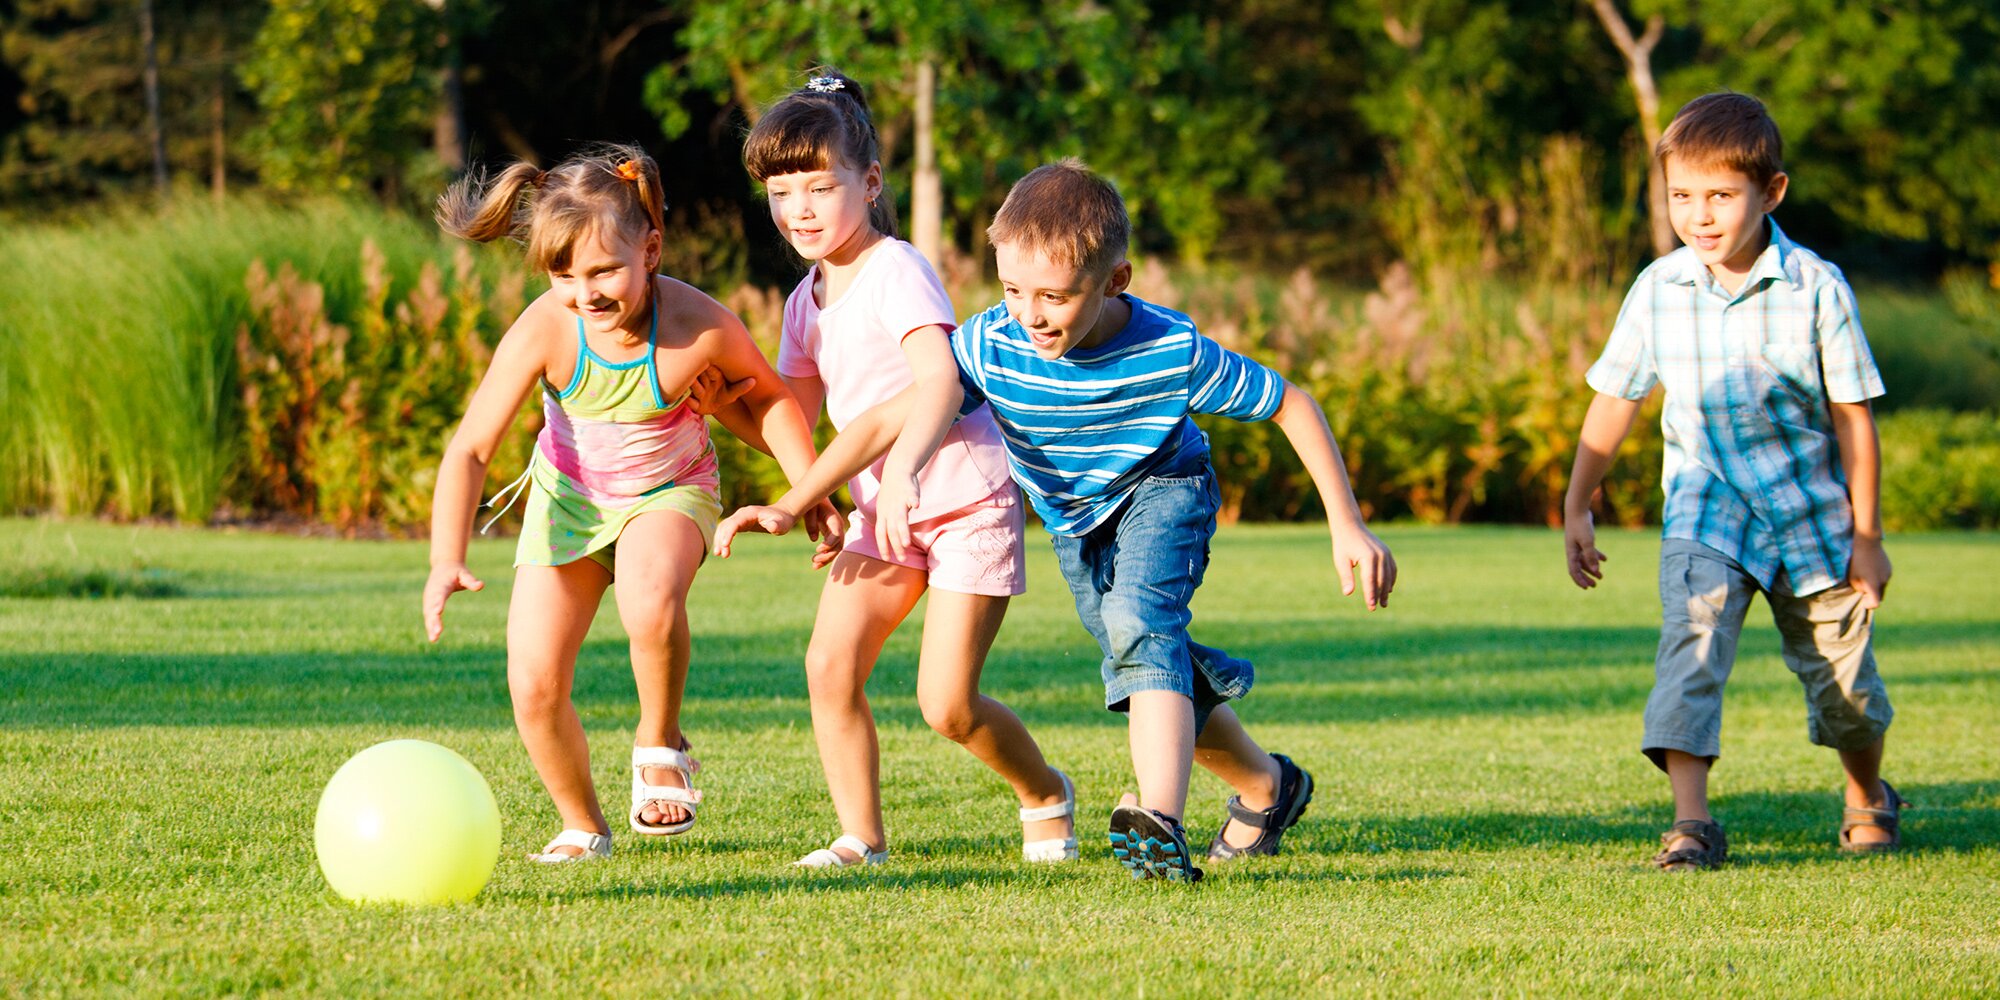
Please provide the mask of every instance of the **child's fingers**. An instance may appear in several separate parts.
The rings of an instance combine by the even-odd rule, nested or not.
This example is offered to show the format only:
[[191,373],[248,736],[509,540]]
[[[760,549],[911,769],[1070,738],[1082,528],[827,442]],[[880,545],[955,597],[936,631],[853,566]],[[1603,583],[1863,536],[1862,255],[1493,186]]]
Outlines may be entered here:
[[718,523],[714,536],[712,551],[718,558],[728,558],[730,554],[730,544],[737,530],[735,514]]
[[1355,576],[1352,561],[1342,553],[1337,552],[1335,561],[1340,580],[1343,596],[1352,596],[1355,591]]
[[1871,580],[1863,577],[1849,581],[1852,586],[1862,594],[1862,607],[1871,611],[1879,608],[1882,602],[1882,589]]

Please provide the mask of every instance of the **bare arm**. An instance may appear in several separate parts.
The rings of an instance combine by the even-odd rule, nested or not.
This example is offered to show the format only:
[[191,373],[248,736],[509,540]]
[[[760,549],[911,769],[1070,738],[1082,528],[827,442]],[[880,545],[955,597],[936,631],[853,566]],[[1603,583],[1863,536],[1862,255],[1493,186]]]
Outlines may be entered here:
[[801,514],[837,490],[842,484],[867,467],[892,446],[914,399],[914,389],[906,389],[889,400],[863,413],[848,424],[804,475],[793,480],[792,488],[770,506],[742,508],[726,517],[718,527],[713,548],[718,556],[727,557],[733,535],[740,530],[760,530],[775,534],[787,533]]
[[1885,551],[1879,508],[1880,458],[1878,434],[1870,402],[1831,403],[1831,414],[1854,517],[1853,551],[1847,574],[1849,583],[1864,593],[1864,607],[1872,609],[1880,606],[1893,571]]
[[887,457],[882,474],[882,489],[877,506],[878,545],[900,558],[911,543],[908,514],[922,503],[917,475],[936,452],[957,418],[964,394],[944,327],[934,325],[914,331],[903,340],[902,348],[913,372],[915,396],[909,413]]
[[538,328],[541,319],[532,306],[502,340],[441,460],[434,490],[431,530],[430,574],[422,601],[428,639],[435,643],[442,635],[444,606],[450,595],[460,590],[482,590],[483,584],[464,566],[472,525],[490,461],[520,406],[544,371],[545,359]]
[[1279,409],[1273,418],[1304,464],[1317,489],[1327,513],[1335,562],[1345,595],[1353,595],[1358,581],[1369,610],[1385,607],[1396,582],[1397,568],[1390,550],[1367,528],[1357,503],[1336,442],[1321,407],[1308,393],[1287,382]]
[[1617,451],[1633,425],[1641,407],[1641,401],[1598,393],[1590,404],[1579,437],[1578,449],[1564,503],[1566,559],[1570,576],[1580,588],[1589,589],[1602,579],[1601,563],[1608,558],[1595,547],[1591,502],[1611,465]]

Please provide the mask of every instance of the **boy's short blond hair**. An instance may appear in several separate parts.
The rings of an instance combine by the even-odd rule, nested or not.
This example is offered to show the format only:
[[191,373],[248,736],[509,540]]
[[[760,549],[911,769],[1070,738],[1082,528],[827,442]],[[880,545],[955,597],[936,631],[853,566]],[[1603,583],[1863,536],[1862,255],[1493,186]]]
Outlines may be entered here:
[[1036,168],[1013,186],[987,231],[989,242],[996,246],[1005,244],[1042,256],[1059,265],[1074,267],[1093,279],[1105,277],[1126,257],[1131,227],[1125,205],[1115,186],[1074,157]]
[[1742,173],[1764,187],[1782,170],[1782,134],[1762,103],[1747,94],[1725,91],[1700,96],[1681,108],[1656,146],[1654,153],[1663,167],[1669,157],[1679,158],[1684,164],[1722,167]]

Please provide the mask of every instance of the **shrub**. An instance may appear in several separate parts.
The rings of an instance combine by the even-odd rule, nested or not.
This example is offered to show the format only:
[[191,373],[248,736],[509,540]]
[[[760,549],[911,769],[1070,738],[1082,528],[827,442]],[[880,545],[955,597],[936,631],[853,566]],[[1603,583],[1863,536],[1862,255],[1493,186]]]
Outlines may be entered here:
[[1903,531],[1949,528],[2000,529],[2000,413],[1954,413],[1932,410],[1910,410],[1884,415],[1879,422],[1883,461],[1882,514],[1886,530]]

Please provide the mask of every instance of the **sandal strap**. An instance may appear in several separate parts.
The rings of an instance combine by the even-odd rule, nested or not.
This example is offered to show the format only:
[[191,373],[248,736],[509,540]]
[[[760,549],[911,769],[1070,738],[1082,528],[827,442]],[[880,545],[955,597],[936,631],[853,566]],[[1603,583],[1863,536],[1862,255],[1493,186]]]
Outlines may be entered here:
[[847,834],[842,834],[829,845],[830,848],[846,848],[861,858],[863,863],[874,863],[879,859],[886,858],[887,851],[875,851],[868,844],[857,837]]
[[557,847],[575,847],[600,857],[607,857],[611,856],[612,840],[608,834],[601,834],[572,828],[562,830],[544,846],[540,853],[544,855],[554,853]]
[[1228,812],[1231,819],[1257,829],[1266,829],[1276,813],[1283,804],[1279,803],[1268,809],[1262,810],[1255,810],[1243,805],[1239,796],[1232,796],[1227,803]]
[[700,770],[700,763],[682,750],[665,746],[651,747],[642,747],[634,746],[632,756],[632,764],[635,769],[646,767],[666,767],[681,771],[689,779]]
[[1064,801],[1053,805],[1037,807],[1024,807],[1019,809],[1019,818],[1021,822],[1034,822],[1060,818],[1074,813],[1076,803],[1073,784],[1067,775],[1059,770],[1055,772],[1061,780],[1064,791]]

